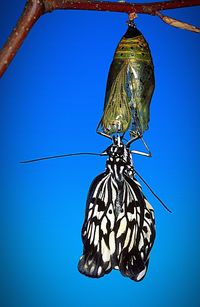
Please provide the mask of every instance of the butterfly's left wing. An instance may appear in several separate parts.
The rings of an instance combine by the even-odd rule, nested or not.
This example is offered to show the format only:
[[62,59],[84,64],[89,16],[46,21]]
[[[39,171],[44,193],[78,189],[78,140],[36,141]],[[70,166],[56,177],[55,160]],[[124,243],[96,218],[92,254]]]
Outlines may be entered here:
[[106,173],[101,174],[94,179],[89,190],[86,208],[85,219],[82,230],[82,239],[84,246],[83,254],[79,261],[78,268],[81,273],[90,277],[96,278],[101,277],[112,270],[112,259],[115,252],[115,247],[114,228],[115,222],[114,207],[113,205],[116,200],[117,188],[110,174],[105,172]]

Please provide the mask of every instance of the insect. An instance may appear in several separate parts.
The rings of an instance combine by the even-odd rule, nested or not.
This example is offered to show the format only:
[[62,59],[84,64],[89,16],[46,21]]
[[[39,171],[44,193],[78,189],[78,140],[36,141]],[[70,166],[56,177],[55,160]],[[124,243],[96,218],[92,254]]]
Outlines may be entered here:
[[147,153],[135,150],[130,151],[130,146],[134,139],[132,139],[125,144],[122,141],[123,136],[118,135],[113,137],[113,144],[108,147],[103,153],[75,153],[44,157],[30,160],[22,161],[22,163],[27,163],[50,159],[80,155],[92,155],[103,156],[108,155],[105,172],[97,176],[93,181],[90,187],[87,200],[84,224],[82,228],[83,254],[79,261],[78,268],[80,272],[90,277],[101,277],[108,273],[113,269],[119,270],[123,275],[131,278],[132,280],[139,281],[143,279],[146,273],[148,266],[150,253],[155,239],[155,229],[154,210],[143,194],[141,186],[134,177],[135,172],[147,186],[153,194],[169,212],[171,212],[149,186],[133,167],[132,157],[132,153],[147,156],[151,156],[150,150],[141,136],[143,144],[147,150]]
[[[90,277],[98,278],[103,276],[108,273],[113,269],[117,269],[124,275],[136,281],[143,279],[146,273],[149,261],[150,252],[154,242],[155,236],[155,231],[154,210],[145,197],[139,184],[134,177],[134,171],[131,152],[129,148],[131,141],[124,145],[120,136],[113,137],[113,144],[107,148],[103,154],[108,155],[105,172],[97,176],[92,183],[89,190],[86,207],[85,220],[82,229],[82,238],[84,246],[83,253],[79,261],[78,268],[80,272]],[[145,155],[149,154],[141,153]]]
[[143,132],[148,129],[149,115],[149,108],[154,89],[154,68],[150,51],[148,44],[140,31],[136,28],[134,23],[130,21],[128,28],[125,34],[122,38],[117,47],[110,68],[107,82],[103,116],[97,128],[97,132],[101,132],[106,135],[127,131],[130,127],[130,133],[132,139],[138,134],[143,135]]

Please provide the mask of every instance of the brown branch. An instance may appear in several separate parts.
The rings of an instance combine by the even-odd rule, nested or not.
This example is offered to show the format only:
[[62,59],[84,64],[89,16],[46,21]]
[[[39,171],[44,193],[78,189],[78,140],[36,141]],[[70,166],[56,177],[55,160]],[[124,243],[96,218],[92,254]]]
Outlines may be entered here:
[[56,9],[69,9],[88,10],[103,11],[118,12],[131,13],[133,12],[137,13],[155,15],[156,12],[162,10],[172,9],[184,7],[188,7],[198,5],[200,5],[200,0],[182,0],[166,1],[147,3],[135,3],[117,2],[95,1],[81,1],[75,2],[77,1],[57,0],[43,0],[47,12],[48,11],[52,11]]
[[51,12],[54,10],[61,9],[86,10],[104,11],[117,12],[123,12],[128,14],[135,13],[155,15],[162,10],[179,8],[195,6],[200,5],[200,0],[181,0],[167,1],[147,3],[139,3],[109,2],[90,1],[80,0],[74,0],[70,1],[62,0],[28,0],[25,7],[23,12],[16,26],[7,40],[5,44],[0,52],[0,76],[2,76],[5,71],[28,34],[33,25],[38,19],[42,15],[46,13]]
[[22,44],[33,25],[41,15],[45,12],[45,8],[42,0],[33,1],[35,0],[31,1],[28,1],[20,18],[16,25],[11,34],[8,38],[5,44],[0,52],[0,76],[2,76],[5,71],[15,55],[21,45]]

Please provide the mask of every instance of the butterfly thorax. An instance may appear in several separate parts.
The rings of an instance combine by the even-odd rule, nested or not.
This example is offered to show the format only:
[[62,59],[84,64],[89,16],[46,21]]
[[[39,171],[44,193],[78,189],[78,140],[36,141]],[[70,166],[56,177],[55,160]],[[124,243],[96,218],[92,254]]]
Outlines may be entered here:
[[111,177],[115,180],[119,187],[122,183],[123,185],[124,175],[131,177],[133,177],[133,173],[134,173],[133,169],[133,165],[132,158],[129,148],[128,148],[122,143],[118,144],[114,144],[109,147],[108,147],[106,151],[109,156],[106,163],[106,173],[110,173]]

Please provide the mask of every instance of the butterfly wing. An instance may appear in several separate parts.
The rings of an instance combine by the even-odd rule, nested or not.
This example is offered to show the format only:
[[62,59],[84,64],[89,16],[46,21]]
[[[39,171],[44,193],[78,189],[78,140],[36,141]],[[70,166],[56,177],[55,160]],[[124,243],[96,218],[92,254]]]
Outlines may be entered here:
[[84,246],[83,254],[79,261],[78,268],[81,273],[91,277],[101,277],[105,274],[110,272],[112,268],[119,269],[122,274],[136,281],[143,279],[147,270],[149,259],[149,255],[155,239],[155,228],[154,213],[153,209],[144,196],[138,182],[130,177],[125,175],[121,188],[115,182],[110,174],[103,173],[95,178],[89,190],[87,202],[85,219],[82,230],[82,238]]
[[114,206],[116,190],[115,183],[109,173],[103,173],[96,177],[92,183],[89,192],[86,207],[85,219],[82,230],[82,238],[84,246],[83,253],[79,261],[78,268],[81,273],[91,277],[101,277],[112,270],[112,256],[115,251],[114,228],[115,224]]
[[[139,281],[144,278],[147,270],[149,260],[149,256],[155,237],[155,228],[154,213],[153,209],[146,199],[142,192],[140,184],[136,180],[129,177],[125,175],[124,179],[123,188],[123,198],[122,202],[124,205],[125,210],[122,214],[118,216],[116,223],[116,230],[117,228],[119,233],[116,237],[116,242],[117,246],[120,246],[119,269],[122,274],[129,277],[135,281]],[[122,222],[126,224],[126,228],[121,226]],[[120,228],[125,230],[120,232]]]

